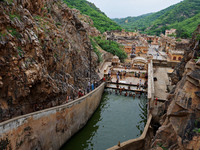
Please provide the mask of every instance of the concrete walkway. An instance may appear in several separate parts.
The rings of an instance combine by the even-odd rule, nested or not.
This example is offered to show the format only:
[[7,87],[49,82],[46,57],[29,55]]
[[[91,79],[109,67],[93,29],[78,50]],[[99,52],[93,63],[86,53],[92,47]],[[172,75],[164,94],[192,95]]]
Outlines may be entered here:
[[[129,77],[121,77],[123,78],[119,80],[119,83],[123,83],[130,84],[131,81],[132,84],[136,84],[140,82],[140,78],[141,80],[141,84],[144,84],[146,80],[145,78],[130,77]],[[116,82],[117,78],[116,75],[112,75],[112,82]]]
[[148,71],[144,70],[135,69],[131,69],[117,68],[113,68],[114,71],[126,71],[127,73],[130,72],[137,72],[138,74],[138,72],[142,73],[146,73]]
[[128,89],[128,85],[120,85],[119,83],[119,88],[118,87],[117,89],[117,85],[115,84],[107,84],[106,87],[109,88],[116,89],[120,90],[119,89],[120,88],[124,88],[125,91],[129,91],[140,92],[146,92],[146,90],[142,88],[139,89],[138,87],[138,90],[136,86],[130,86],[130,89]]
[[165,56],[166,56],[165,52],[161,52],[158,50],[158,46],[153,45],[152,44],[149,48],[148,54],[153,56],[153,60],[166,60]]
[[169,85],[169,78],[167,73],[170,68],[166,68],[158,67],[159,68],[155,68],[154,78],[155,76],[157,79],[157,81],[154,81],[155,89],[155,98],[162,99],[162,100],[166,100],[167,98],[168,93],[167,92],[167,85]]

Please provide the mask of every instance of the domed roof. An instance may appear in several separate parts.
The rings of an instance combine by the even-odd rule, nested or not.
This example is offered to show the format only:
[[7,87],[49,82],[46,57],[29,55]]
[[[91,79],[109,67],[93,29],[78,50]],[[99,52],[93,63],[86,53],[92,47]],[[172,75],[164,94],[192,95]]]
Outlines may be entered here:
[[119,59],[119,57],[115,55],[115,56],[112,57],[115,59]]
[[147,63],[147,59],[146,59],[143,57],[136,57],[133,59],[133,63],[136,62],[140,62]]

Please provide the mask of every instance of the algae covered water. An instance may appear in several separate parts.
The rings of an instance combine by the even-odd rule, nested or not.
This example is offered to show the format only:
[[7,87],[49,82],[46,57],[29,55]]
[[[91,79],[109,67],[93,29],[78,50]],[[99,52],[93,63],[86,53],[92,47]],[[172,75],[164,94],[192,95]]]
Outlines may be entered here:
[[118,144],[118,141],[123,142],[127,140],[139,137],[143,129],[146,122],[146,96],[142,95],[139,99],[137,95],[133,100],[133,97],[126,97],[122,95],[115,95],[114,92],[110,93],[110,89],[103,93],[102,99],[100,105],[96,111],[83,129],[82,129],[76,134],[67,142],[63,146],[60,150],[104,150]]

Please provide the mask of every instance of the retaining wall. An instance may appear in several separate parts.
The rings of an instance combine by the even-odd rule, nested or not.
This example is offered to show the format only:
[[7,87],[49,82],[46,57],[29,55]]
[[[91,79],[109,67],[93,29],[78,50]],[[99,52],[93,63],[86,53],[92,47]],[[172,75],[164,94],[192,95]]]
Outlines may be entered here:
[[33,150],[31,149],[38,150],[57,150],[73,135],[83,127],[99,105],[101,98],[105,85],[103,82],[100,86],[90,93],[76,100],[63,105],[44,110],[36,112],[22,116],[0,123],[0,149],[9,149],[18,150],[16,149],[25,150]]
[[153,66],[153,62],[151,59],[148,64],[148,97],[147,95],[148,99],[148,114],[151,112],[149,112],[151,108],[153,105],[155,93],[154,85],[154,81]]
[[108,149],[106,150],[147,150],[152,137],[153,136],[151,131],[149,127],[152,119],[152,115],[150,114],[148,118],[148,120],[145,127],[143,132],[141,136],[138,138],[129,140],[124,142],[120,144],[120,147],[119,145],[115,145],[115,146]]
[[168,67],[174,67],[179,63],[181,62],[166,61],[160,60],[153,60],[153,65],[155,66]]

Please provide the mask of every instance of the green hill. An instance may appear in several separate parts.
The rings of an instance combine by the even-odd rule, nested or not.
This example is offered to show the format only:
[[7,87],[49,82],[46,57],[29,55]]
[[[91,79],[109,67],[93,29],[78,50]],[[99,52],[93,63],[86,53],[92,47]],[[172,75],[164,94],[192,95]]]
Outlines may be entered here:
[[82,14],[88,15],[93,21],[94,22],[94,26],[102,33],[106,31],[115,30],[121,30],[121,27],[115,22],[109,18],[99,9],[92,3],[89,2],[85,0],[64,0],[64,1],[70,8],[74,8],[79,10]]
[[[200,0],[185,0],[177,4],[171,6],[165,9],[155,13],[144,15],[137,17],[131,17],[120,19],[114,19],[114,22],[115,21],[124,28],[128,30],[135,30],[136,28],[141,31],[148,34],[155,34],[159,35],[161,33],[165,33],[163,32],[167,29],[173,28],[177,29],[178,35],[178,36],[183,37],[191,37],[192,32],[194,31],[198,24],[200,24],[199,14],[200,12]],[[127,20],[126,22],[123,20]]]
[[176,28],[177,30],[178,37],[182,37],[184,38],[191,37],[192,33],[196,30],[197,27],[200,23],[200,13],[198,13],[198,14],[191,18],[189,18],[179,23],[175,23],[169,26],[169,28]]
[[132,23],[139,21],[137,20],[141,20],[146,17],[151,15],[152,14],[154,13],[150,13],[148,14],[143,15],[136,17],[128,17],[119,19],[117,18],[112,19],[121,26],[127,30],[131,30],[131,31],[136,29],[138,27],[134,24]]

